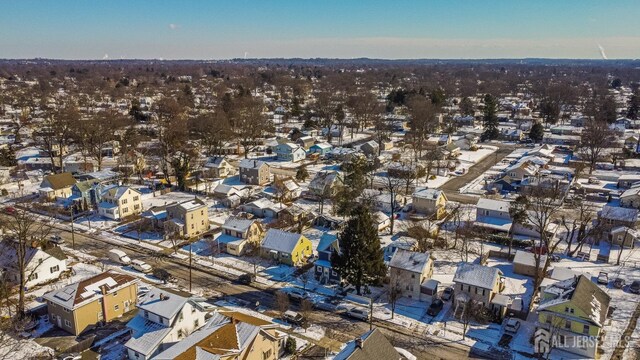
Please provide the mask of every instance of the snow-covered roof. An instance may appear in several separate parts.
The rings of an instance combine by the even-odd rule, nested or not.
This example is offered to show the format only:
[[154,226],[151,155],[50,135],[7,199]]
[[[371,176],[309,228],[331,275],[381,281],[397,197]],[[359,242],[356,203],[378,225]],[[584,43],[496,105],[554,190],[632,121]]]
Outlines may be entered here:
[[423,253],[419,252],[410,251],[402,249],[398,249],[393,256],[389,264],[390,267],[404,270],[421,274],[426,266],[428,266],[430,259],[430,254],[427,252]]
[[456,270],[453,281],[456,283],[461,283],[487,289],[493,289],[498,280],[503,273],[499,269],[480,265],[465,263],[461,263]]
[[413,198],[418,198],[434,200],[438,199],[443,193],[442,190],[436,189],[427,188],[423,188],[423,189],[416,190],[413,194]]
[[248,230],[255,220],[246,219],[242,218],[234,217],[229,217],[225,222],[222,227],[223,229],[227,229],[237,231],[243,232],[243,233]]
[[139,314],[126,324],[132,331],[132,336],[125,344],[126,347],[138,353],[149,355],[159,346],[164,338],[168,335],[172,328],[146,319]]
[[258,160],[252,159],[244,159],[240,161],[239,166],[240,168],[249,169],[258,169],[264,165],[268,165],[266,162]]
[[188,302],[192,295],[185,293],[181,293],[177,291],[164,288],[153,288],[141,298],[139,303],[138,308],[168,319],[172,319],[184,306]]
[[510,205],[508,202],[499,200],[495,200],[486,198],[480,198],[477,203],[477,208],[480,209],[492,210],[499,211],[508,212],[510,207]]
[[272,229],[268,230],[262,243],[262,247],[268,250],[273,250],[284,253],[290,254],[293,250],[300,240],[302,234],[293,233],[284,231],[277,229]]

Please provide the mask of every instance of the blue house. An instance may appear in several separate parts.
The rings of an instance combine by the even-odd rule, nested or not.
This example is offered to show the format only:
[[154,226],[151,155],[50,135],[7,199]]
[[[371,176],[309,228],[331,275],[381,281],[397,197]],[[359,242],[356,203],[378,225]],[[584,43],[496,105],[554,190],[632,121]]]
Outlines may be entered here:
[[283,143],[277,145],[274,150],[279,160],[297,162],[305,159],[306,153],[304,149],[300,146],[296,144],[292,143]]
[[324,156],[328,154],[332,149],[333,148],[331,144],[327,143],[320,143],[312,145],[309,149],[309,153],[316,153],[320,155],[320,156]]
[[336,232],[326,232],[321,237],[317,248],[318,258],[315,262],[315,267],[314,271],[315,277],[321,284],[334,283],[340,283],[341,279],[338,273],[332,268],[331,259],[333,253],[340,251],[339,244]]

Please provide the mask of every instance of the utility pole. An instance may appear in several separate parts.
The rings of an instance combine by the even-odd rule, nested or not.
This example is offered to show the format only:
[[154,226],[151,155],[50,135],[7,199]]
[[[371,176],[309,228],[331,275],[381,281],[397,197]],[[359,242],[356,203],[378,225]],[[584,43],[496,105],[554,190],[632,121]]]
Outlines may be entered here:
[[373,314],[373,298],[370,298],[369,311],[369,319],[370,331],[372,330],[373,324],[372,326]]
[[74,226],[74,210],[72,205],[70,209],[71,227],[71,231],[72,245],[72,249],[75,250],[75,245]]

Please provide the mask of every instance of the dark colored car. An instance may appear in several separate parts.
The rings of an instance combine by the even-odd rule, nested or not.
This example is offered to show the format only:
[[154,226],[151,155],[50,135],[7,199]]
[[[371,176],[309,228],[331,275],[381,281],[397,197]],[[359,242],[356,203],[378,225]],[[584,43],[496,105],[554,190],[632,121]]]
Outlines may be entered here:
[[618,289],[623,289],[626,283],[624,279],[620,278],[616,278],[613,283],[613,286]]
[[159,268],[153,270],[153,276],[157,278],[165,283],[169,282],[172,278],[172,277],[169,273],[169,272],[164,269]]
[[427,314],[431,316],[436,316],[442,309],[444,305],[444,304],[443,300],[437,299],[432,302],[427,311]]
[[254,281],[255,281],[255,276],[252,274],[243,274],[238,277],[238,281],[240,284],[249,285]]
[[629,287],[629,291],[636,294],[640,294],[640,280],[636,280],[632,282],[632,283]]
[[444,289],[444,290],[441,297],[442,300],[447,301],[451,299],[454,293],[453,288],[449,287],[448,287]]

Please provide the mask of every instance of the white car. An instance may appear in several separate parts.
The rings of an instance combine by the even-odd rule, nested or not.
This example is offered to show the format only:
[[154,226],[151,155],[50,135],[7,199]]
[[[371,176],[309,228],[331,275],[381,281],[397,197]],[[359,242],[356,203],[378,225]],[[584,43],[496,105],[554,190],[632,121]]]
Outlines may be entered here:
[[350,317],[365,321],[369,321],[370,319],[370,315],[368,310],[354,307],[346,311],[346,314]]
[[132,260],[131,263],[131,267],[134,269],[143,273],[149,273],[152,271],[152,267],[148,264],[145,262],[141,260]]
[[516,333],[520,327],[520,321],[516,319],[511,318],[507,320],[505,326],[505,332],[507,332]]

